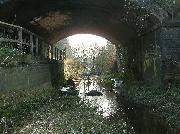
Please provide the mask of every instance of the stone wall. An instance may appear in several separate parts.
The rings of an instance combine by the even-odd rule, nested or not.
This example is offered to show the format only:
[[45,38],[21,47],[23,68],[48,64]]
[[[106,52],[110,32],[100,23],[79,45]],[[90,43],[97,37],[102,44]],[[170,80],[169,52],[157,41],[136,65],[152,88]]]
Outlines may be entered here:
[[140,59],[141,57],[142,71],[141,69],[143,80],[154,82],[160,82],[160,68],[161,58],[160,37],[160,29],[157,29],[157,30],[147,33],[140,37],[141,43],[140,41],[141,47],[141,54]]
[[162,58],[161,69],[161,79],[165,84],[169,83],[180,84],[180,22],[172,22],[164,24],[161,30],[161,39],[160,37],[161,47]]
[[140,36],[129,42],[126,46],[128,46],[128,62],[127,67],[131,69],[134,73],[136,77],[136,79],[158,83],[165,85],[169,83],[179,84],[180,82],[180,23],[178,22],[170,22],[165,24],[164,24],[160,27],[158,29],[147,32],[147,33]]

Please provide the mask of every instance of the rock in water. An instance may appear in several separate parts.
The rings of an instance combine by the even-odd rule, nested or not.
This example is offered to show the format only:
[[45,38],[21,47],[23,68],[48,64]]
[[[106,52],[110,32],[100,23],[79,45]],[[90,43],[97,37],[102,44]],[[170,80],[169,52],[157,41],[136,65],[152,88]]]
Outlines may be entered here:
[[85,94],[88,96],[101,96],[104,95],[100,92],[96,90],[92,90],[89,92]]

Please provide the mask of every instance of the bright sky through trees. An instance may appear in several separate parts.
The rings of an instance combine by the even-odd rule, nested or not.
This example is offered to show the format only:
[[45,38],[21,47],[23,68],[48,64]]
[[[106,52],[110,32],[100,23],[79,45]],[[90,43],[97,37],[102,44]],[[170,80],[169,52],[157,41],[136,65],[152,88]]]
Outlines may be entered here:
[[82,44],[82,46],[84,45],[88,46],[86,47],[88,48],[92,46],[92,44],[96,43],[99,47],[102,47],[106,45],[107,44],[107,40],[106,39],[99,36],[94,35],[90,34],[75,34],[77,35],[70,36],[67,38],[69,41],[70,46],[75,47],[73,48],[81,47]]

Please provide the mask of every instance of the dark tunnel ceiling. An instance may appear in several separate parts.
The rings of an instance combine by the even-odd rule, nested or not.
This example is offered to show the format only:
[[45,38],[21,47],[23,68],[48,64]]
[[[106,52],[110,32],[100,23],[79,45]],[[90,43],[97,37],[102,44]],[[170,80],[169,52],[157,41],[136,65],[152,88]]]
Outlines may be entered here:
[[[124,42],[128,41],[136,35],[156,24],[160,23],[163,19],[167,17],[169,12],[162,7],[158,7],[158,3],[152,3],[152,0],[147,0],[147,2],[142,2],[142,0],[139,0],[139,2],[132,2],[133,0],[83,0],[2,0],[0,10],[0,20],[3,21],[16,24],[26,28],[35,33],[38,34],[48,40],[49,42],[54,43],[63,38],[73,34],[80,33],[90,33],[102,36],[107,38],[113,40]],[[150,9],[149,4],[152,4]]]

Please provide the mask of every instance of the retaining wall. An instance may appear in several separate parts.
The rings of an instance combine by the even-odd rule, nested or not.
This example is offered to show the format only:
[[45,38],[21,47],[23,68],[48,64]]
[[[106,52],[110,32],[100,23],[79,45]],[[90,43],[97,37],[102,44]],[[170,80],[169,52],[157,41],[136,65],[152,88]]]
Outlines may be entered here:
[[37,87],[41,85],[46,84],[54,86],[58,86],[58,85],[63,77],[62,73],[63,73],[62,67],[63,67],[60,62],[56,61],[49,61],[51,62],[43,63],[39,63],[21,66],[13,67],[6,67],[0,68],[0,90],[15,89],[21,89],[26,88],[24,89],[30,88]]

